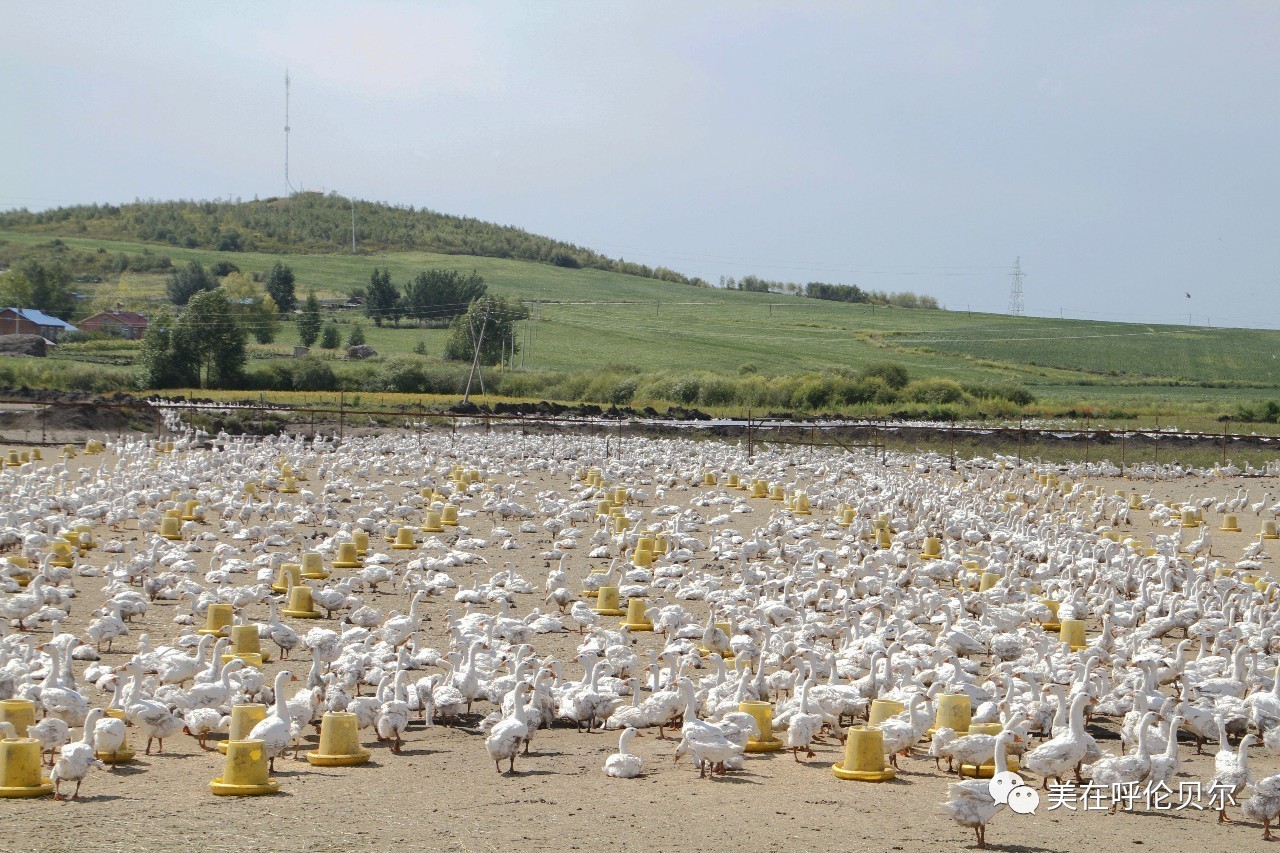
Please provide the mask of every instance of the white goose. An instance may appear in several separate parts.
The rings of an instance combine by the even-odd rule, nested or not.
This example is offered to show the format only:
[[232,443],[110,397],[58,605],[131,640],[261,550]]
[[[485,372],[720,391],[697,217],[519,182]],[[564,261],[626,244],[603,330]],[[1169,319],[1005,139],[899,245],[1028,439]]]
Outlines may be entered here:
[[629,747],[630,742],[637,734],[637,730],[633,727],[629,726],[619,735],[618,752],[607,758],[604,767],[604,772],[609,776],[617,778],[634,778],[640,775],[643,769],[643,760],[640,756],[630,752]]
[[[990,819],[1003,808],[1003,804],[997,803],[990,793],[990,782],[985,779],[973,779],[964,781],[949,783],[948,788],[949,799],[941,805],[942,812],[960,825],[974,829],[978,846],[985,849],[985,828]],[[1013,731],[1006,729],[996,736],[994,751],[994,768],[996,775],[1008,771],[1006,754],[1007,746],[1014,735]]]
[[294,739],[293,722],[290,716],[285,695],[285,689],[288,683],[295,678],[291,672],[282,669],[274,678],[274,709],[250,731],[249,740],[263,740],[265,754],[269,760],[269,770],[274,772],[274,759],[285,751]]
[[54,782],[55,788],[54,799],[59,800],[63,799],[60,790],[61,783],[73,781],[77,784],[75,790],[69,799],[75,799],[78,795],[82,781],[91,767],[105,767],[104,763],[95,757],[93,742],[96,723],[105,715],[101,708],[95,708],[87,713],[82,740],[62,746],[59,757],[50,774],[50,779]]

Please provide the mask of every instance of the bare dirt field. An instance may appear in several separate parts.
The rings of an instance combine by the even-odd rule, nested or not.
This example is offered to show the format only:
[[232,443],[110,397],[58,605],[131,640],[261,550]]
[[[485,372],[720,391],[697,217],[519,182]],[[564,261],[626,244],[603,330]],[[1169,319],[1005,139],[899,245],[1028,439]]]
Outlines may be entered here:
[[[130,734],[139,757],[111,771],[91,769],[76,801],[6,800],[1,803],[0,850],[136,850],[141,849],[298,850],[422,848],[436,850],[911,850],[972,848],[975,835],[939,812],[951,778],[918,746],[891,783],[840,781],[830,771],[843,749],[830,734],[814,747],[816,757],[798,764],[789,752],[747,756],[744,769],[702,779],[692,761],[674,762],[675,743],[648,727],[631,746],[645,761],[640,779],[609,779],[601,767],[617,747],[617,731],[581,733],[565,723],[536,732],[529,757],[518,757],[513,776],[496,773],[478,724],[495,707],[483,699],[458,722],[410,723],[399,756],[365,729],[360,736],[374,757],[366,766],[324,768],[284,755],[275,764],[281,793],[265,797],[214,797],[207,784],[222,773],[223,759],[184,734],[166,740],[162,755],[144,756],[136,730]],[[521,453],[516,435],[429,438],[422,452],[402,444],[383,456],[376,438],[361,438],[356,452],[289,445],[224,454],[189,448],[162,455],[135,447],[66,461],[63,492],[125,496],[127,478],[143,472],[162,495],[135,495],[127,518],[93,523],[96,547],[81,558],[71,580],[77,592],[61,630],[81,636],[104,600],[105,573],[149,553],[156,538],[145,515],[188,491],[207,508],[196,550],[177,552],[197,565],[186,577],[204,587],[215,545],[231,543],[245,560],[314,548],[379,504],[395,505],[424,485],[442,485],[454,464],[483,469],[486,478],[458,500],[462,527],[438,536],[451,547],[460,535],[487,541],[470,549],[487,561],[446,570],[462,588],[486,581],[507,562],[536,589],[514,595],[514,618],[557,609],[543,600],[554,537],[544,528],[539,496],[574,497],[575,473],[591,462],[607,468],[610,482],[650,492],[649,501],[628,508],[641,527],[673,521],[653,513],[660,504],[698,512],[703,521],[691,535],[705,543],[726,528],[747,537],[773,520],[784,526],[798,523],[774,501],[731,495],[750,509],[712,527],[704,522],[730,508],[696,503],[725,490],[695,485],[703,469],[749,471],[735,447],[636,440],[622,459],[604,459],[600,440],[542,439]],[[1230,810],[1237,823],[1219,826],[1212,810],[1137,810],[1112,816],[1096,810],[1050,810],[1044,795],[1036,815],[997,813],[986,831],[991,849],[1016,851],[1261,849],[1261,826]],[[868,457],[798,452],[771,457],[762,475],[813,489],[815,522],[832,535],[821,546],[856,545],[858,536],[833,525],[835,506],[818,496],[841,493],[851,465],[919,497],[935,490],[955,505],[994,489],[983,477],[1004,477],[1003,488],[1038,494],[1033,470],[989,472],[883,468]],[[1062,475],[1062,479],[1096,486],[1102,494],[1132,489],[1161,502],[1229,499],[1245,488],[1255,503],[1278,485],[1266,479],[1207,478],[1135,481]],[[173,621],[190,603],[157,599],[102,656],[102,664],[121,667],[137,652],[142,634],[158,647],[191,630]],[[244,526],[289,522],[284,544],[251,548],[266,537],[234,538],[226,521],[239,517],[244,483],[265,481],[272,510]],[[451,589],[425,599],[422,645],[450,651],[449,619],[466,611]],[[1269,514],[1240,513],[1242,533],[1218,533],[1219,516],[1206,511],[1214,558],[1233,566]],[[577,631],[532,636],[534,655],[559,660],[565,679],[581,679]],[[11,528],[26,506],[14,506],[19,477],[44,478],[58,463],[46,449],[46,461],[0,474]],[[585,521],[586,536],[568,558],[569,590],[578,591],[589,570],[609,567],[610,558],[588,558],[594,521]],[[1208,783],[1214,774],[1214,743],[1199,757],[1189,738],[1180,749],[1180,780]],[[384,614],[408,612],[410,594],[395,583],[357,595]],[[721,579],[726,590],[743,562],[703,550],[687,566]],[[388,555],[388,566],[401,575],[410,562],[442,551],[391,550],[378,529],[368,552]],[[537,533],[517,532],[521,520],[481,511],[499,497],[532,509]],[[313,496],[278,494],[274,461],[283,456],[308,480],[298,485]],[[1174,532],[1135,510],[1122,531],[1145,542]],[[284,667],[305,677],[312,655],[301,644],[283,665],[267,639],[269,677]],[[1105,750],[1120,752],[1119,718],[1094,717],[1089,729]],[[1249,752],[1255,778],[1280,772],[1280,760],[1258,745]],[[111,696],[83,679],[87,662],[76,662],[78,687],[94,706],[104,706]],[[650,599],[682,604],[701,622],[708,612],[705,600],[679,600],[655,589]],[[668,638],[636,631],[636,654],[661,651]],[[301,634],[316,626],[339,629],[338,620],[284,619]],[[257,602],[241,610],[244,621],[265,622],[268,606]],[[1063,509],[1046,495],[1029,505],[1047,517]],[[242,588],[258,583],[254,569],[220,586]],[[909,572],[920,570],[919,545],[904,547]],[[74,500],[62,511],[42,509],[41,517],[75,518]],[[1271,676],[1276,658],[1258,655],[1257,674]],[[1097,541],[1093,523],[1062,534]],[[922,513],[918,504],[894,509],[914,522]],[[31,633],[39,643],[52,638],[44,621]],[[654,483],[675,473],[686,475],[679,486]],[[696,681],[715,675],[704,667],[687,673]],[[410,673],[411,681],[443,670],[433,667]],[[1089,639],[1096,642],[1099,620],[1089,618]],[[332,570],[331,583],[360,570]],[[483,603],[473,612],[496,614],[499,606]],[[1168,650],[1183,636],[1178,630],[1163,642]],[[1276,603],[1262,604],[1273,626]],[[615,631],[617,618],[601,618],[601,624]],[[989,540],[972,551],[991,554]],[[309,727],[306,750],[318,740]]]

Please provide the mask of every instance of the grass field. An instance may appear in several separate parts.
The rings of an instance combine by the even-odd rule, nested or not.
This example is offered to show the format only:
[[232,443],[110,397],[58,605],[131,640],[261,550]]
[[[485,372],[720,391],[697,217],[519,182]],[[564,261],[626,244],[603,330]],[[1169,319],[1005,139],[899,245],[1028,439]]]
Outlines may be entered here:
[[[899,309],[819,301],[790,296],[697,288],[613,273],[490,258],[410,252],[368,256],[229,253],[67,236],[60,239],[78,249],[138,253],[146,249],[172,257],[174,263],[232,261],[244,271],[265,270],[281,259],[296,271],[300,296],[314,288],[321,298],[336,298],[366,284],[373,266],[388,266],[397,285],[428,267],[479,271],[496,295],[515,295],[531,304],[535,321],[519,324],[520,362],[526,370],[561,372],[603,370],[700,371],[734,377],[753,370],[766,377],[836,369],[853,370],[884,360],[898,361],[915,377],[940,376],[970,384],[1018,382],[1051,408],[1087,410],[1092,406],[1204,417],[1234,411],[1238,404],[1280,398],[1280,332],[1028,318],[961,312]],[[376,328],[357,312],[335,312],[344,340],[352,322],[364,322],[367,342],[382,354],[409,353],[421,342],[428,357],[439,357],[446,332],[440,329]],[[126,274],[121,281],[87,286],[93,299],[162,300],[164,276]],[[293,324],[285,323],[275,345],[253,351],[257,357],[285,357],[297,339]],[[48,242],[50,235],[0,231],[0,239],[27,244]]]

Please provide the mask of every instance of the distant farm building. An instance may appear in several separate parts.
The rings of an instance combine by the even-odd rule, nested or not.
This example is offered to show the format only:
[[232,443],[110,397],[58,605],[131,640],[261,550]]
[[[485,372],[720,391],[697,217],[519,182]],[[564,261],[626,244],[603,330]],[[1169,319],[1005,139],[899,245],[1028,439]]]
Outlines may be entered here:
[[138,339],[144,335],[148,326],[147,318],[135,312],[120,310],[106,310],[93,315],[80,322],[80,327],[82,331],[117,335],[129,339]]
[[21,334],[39,335],[51,342],[56,342],[63,333],[78,331],[76,327],[63,320],[34,309],[9,308],[0,309],[0,335]]

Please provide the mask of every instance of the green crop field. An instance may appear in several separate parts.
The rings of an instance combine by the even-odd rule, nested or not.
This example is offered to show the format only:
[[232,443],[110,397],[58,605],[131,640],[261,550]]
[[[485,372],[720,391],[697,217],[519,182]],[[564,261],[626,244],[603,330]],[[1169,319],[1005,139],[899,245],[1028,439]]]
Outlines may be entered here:
[[[67,245],[78,250],[167,254],[175,263],[230,261],[246,272],[269,269],[279,259],[295,269],[300,297],[313,288],[321,298],[335,299],[366,285],[373,267],[389,267],[394,283],[402,284],[418,271],[433,268],[478,271],[495,295],[519,297],[530,306],[534,319],[516,326],[522,353],[516,361],[526,371],[561,373],[588,371],[701,372],[733,377],[752,372],[768,377],[858,368],[890,360],[905,365],[912,378],[944,377],[968,384],[1017,383],[1052,409],[1099,407],[1208,416],[1280,396],[1280,332],[1031,318],[828,302],[793,296],[699,288],[618,273],[496,258],[412,252],[360,255],[234,253],[86,237],[61,236]],[[365,323],[366,341],[383,355],[412,352],[418,345],[429,359],[439,360],[446,330],[420,329],[407,322],[378,329],[356,311],[331,311],[345,338],[353,322]],[[76,286],[99,303],[112,298],[163,306],[164,275],[126,273],[120,280]],[[275,345],[251,351],[257,359],[286,357],[297,338],[292,323],[285,323]],[[37,246],[53,235],[0,230],[0,241]]]

